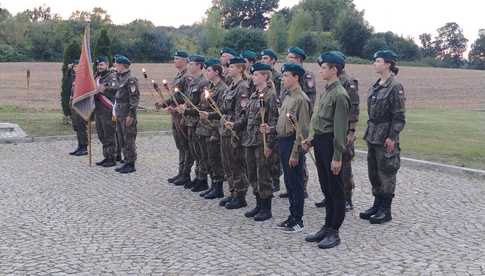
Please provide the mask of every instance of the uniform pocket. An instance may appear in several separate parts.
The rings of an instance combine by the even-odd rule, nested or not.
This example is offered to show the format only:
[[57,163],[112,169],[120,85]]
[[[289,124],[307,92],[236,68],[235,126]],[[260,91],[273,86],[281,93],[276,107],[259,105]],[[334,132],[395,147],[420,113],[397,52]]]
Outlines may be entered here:
[[397,147],[393,152],[384,152],[383,168],[382,168],[385,173],[392,174],[396,173],[399,170],[400,166],[400,151]]

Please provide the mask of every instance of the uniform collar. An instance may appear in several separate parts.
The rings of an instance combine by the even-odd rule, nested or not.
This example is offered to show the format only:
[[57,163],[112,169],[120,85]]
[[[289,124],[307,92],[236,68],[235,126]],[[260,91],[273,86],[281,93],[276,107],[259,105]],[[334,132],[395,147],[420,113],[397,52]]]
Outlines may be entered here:
[[375,88],[381,87],[385,88],[389,87],[394,80],[394,76],[392,73],[383,85],[381,85],[379,84],[381,80],[382,79],[378,79],[374,85],[372,86]]
[[325,86],[325,90],[328,91],[332,90],[338,85],[339,81],[340,80],[337,80],[333,82],[328,84]]

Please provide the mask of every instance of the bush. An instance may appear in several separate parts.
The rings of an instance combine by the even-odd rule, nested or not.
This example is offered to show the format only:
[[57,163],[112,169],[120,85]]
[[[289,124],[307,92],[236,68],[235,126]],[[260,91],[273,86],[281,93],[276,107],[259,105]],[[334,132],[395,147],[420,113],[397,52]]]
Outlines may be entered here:
[[258,51],[263,49],[267,47],[267,43],[265,37],[265,35],[263,31],[259,29],[235,28],[232,28],[225,33],[224,38],[222,45],[224,47],[230,47],[234,49],[239,52],[246,49],[250,49],[254,51]]

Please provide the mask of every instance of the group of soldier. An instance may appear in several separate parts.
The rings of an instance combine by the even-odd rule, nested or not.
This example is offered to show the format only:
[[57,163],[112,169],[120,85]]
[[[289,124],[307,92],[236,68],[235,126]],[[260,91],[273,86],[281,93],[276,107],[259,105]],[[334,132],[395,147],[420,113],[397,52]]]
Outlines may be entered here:
[[[323,52],[318,59],[321,77],[326,83],[324,90],[318,93],[314,74],[304,69],[305,52],[295,46],[288,50],[286,61],[279,72],[276,67],[278,56],[272,49],[266,49],[258,53],[247,50],[239,54],[231,48],[222,48],[219,58],[208,59],[200,55],[190,55],[184,51],[177,51],[174,56],[174,65],[177,73],[173,81],[153,86],[160,94],[162,100],[155,104],[158,111],[162,109],[171,115],[173,136],[178,153],[178,174],[168,179],[169,183],[197,192],[205,199],[221,199],[219,205],[227,209],[239,209],[247,206],[246,196],[250,185],[257,204],[243,215],[256,221],[265,221],[272,217],[272,198],[280,189],[280,177],[283,173],[286,192],[279,195],[289,199],[289,217],[276,225],[286,233],[295,233],[303,230],[304,200],[307,196],[307,185],[309,178],[307,156],[316,167],[324,200],[315,204],[326,209],[325,223],[318,232],[304,238],[309,242],[317,242],[320,248],[331,248],[340,244],[339,231],[347,211],[352,209],[352,192],[354,185],[351,163],[354,157],[355,133],[359,115],[358,81],[345,72],[345,55],[338,51]],[[364,137],[368,145],[368,172],[375,200],[371,208],[361,213],[360,217],[375,225],[391,221],[391,206],[396,184],[396,175],[400,165],[399,135],[405,124],[405,97],[403,87],[397,80],[397,55],[388,49],[375,53],[374,68],[379,78],[369,91],[368,106],[369,121]],[[111,167],[121,160],[120,150],[123,154],[124,165],[116,169],[121,173],[135,172],[136,155],[136,111],[140,96],[137,79],[130,74],[130,60],[123,56],[116,56],[114,61],[115,71],[108,70],[108,60],[103,57],[97,59],[97,90],[95,116],[98,135],[103,147],[104,160],[96,164],[105,167]],[[223,181],[228,183],[228,195],[224,195]],[[86,150],[80,139],[78,151]],[[190,177],[194,167],[195,178]]]

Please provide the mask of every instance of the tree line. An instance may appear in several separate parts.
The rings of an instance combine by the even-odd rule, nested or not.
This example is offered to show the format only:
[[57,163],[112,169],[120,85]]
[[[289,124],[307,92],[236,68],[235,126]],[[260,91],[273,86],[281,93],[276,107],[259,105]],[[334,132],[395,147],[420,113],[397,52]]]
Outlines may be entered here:
[[114,53],[124,53],[136,62],[168,62],[177,48],[210,56],[217,56],[220,47],[231,47],[237,50],[250,49],[258,51],[269,46],[283,56],[289,45],[302,47],[311,58],[317,56],[319,52],[332,49],[339,49],[349,56],[368,60],[376,50],[385,48],[394,50],[399,54],[401,60],[442,67],[485,69],[485,30],[479,30],[479,37],[472,45],[466,61],[465,57],[468,41],[459,25],[454,22],[447,23],[436,30],[436,35],[425,33],[419,36],[421,47],[412,39],[391,32],[379,33],[365,20],[364,12],[357,10],[352,0],[303,0],[291,8],[278,9],[279,0],[213,0],[212,5],[206,12],[201,22],[177,27],[155,26],[151,21],[138,19],[123,25],[115,25],[106,10],[95,8],[91,11],[74,11],[67,20],[52,12],[49,7],[43,6],[21,12],[14,15],[0,6],[0,61],[62,61],[66,52],[76,52],[75,45],[80,43],[81,34],[86,22],[90,21],[93,36],[94,56],[100,51],[110,56]]

